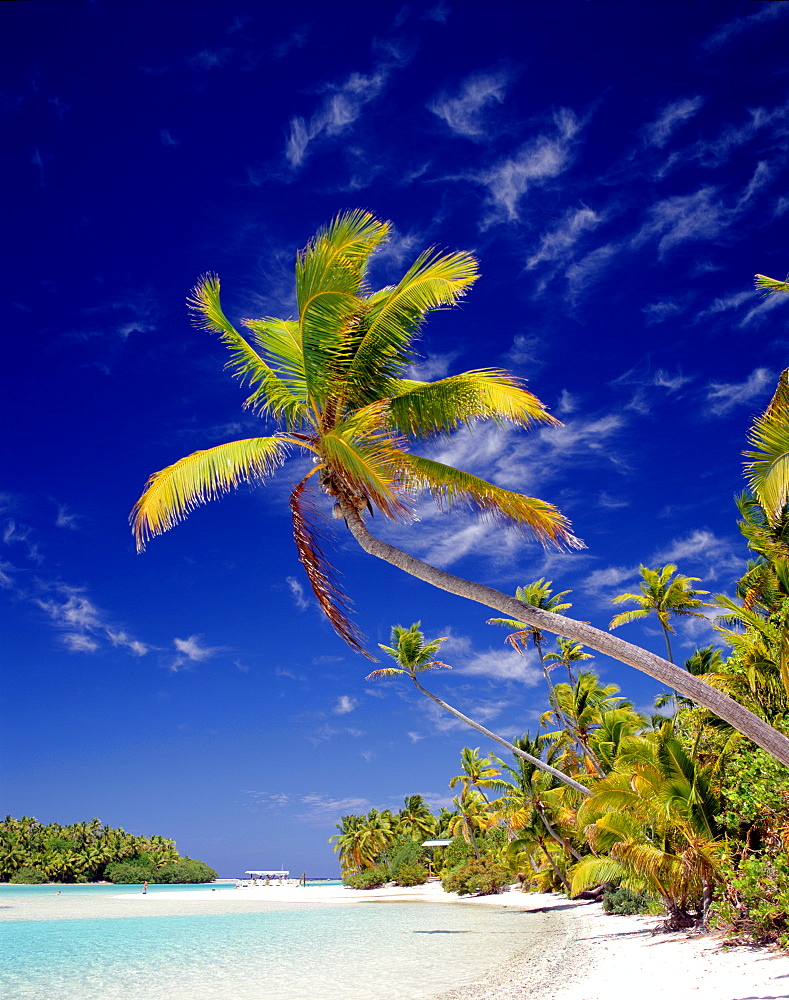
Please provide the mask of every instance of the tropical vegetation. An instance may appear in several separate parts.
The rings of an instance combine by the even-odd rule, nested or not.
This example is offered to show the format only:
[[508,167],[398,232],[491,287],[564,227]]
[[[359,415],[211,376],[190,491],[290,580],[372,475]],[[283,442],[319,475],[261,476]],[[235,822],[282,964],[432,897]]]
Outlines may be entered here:
[[110,828],[98,819],[66,825],[39,823],[34,817],[6,817],[0,824],[0,882],[25,883],[31,884],[48,882],[77,883],[104,881],[119,883],[197,883],[214,881],[217,873],[203,862],[180,856],[174,841],[157,835],[148,837],[129,834],[121,828]]
[[[469,506],[483,518],[512,526],[549,545],[575,549],[581,545],[563,514],[549,502],[514,492],[419,454],[414,445],[482,420],[505,422],[522,428],[559,423],[519,379],[497,368],[472,370],[431,382],[414,377],[415,342],[430,312],[457,305],[478,278],[477,260],[470,254],[429,249],[419,255],[396,284],[373,291],[366,283],[370,261],[391,235],[391,225],[357,209],[339,215],[317,233],[295,260],[297,318],[244,319],[247,337],[242,336],[221,310],[219,277],[208,273],[198,283],[188,301],[198,326],[217,333],[230,352],[229,369],[251,389],[244,406],[279,427],[273,434],[226,443],[190,454],[151,476],[134,509],[131,520],[139,548],[186,517],[196,506],[219,497],[243,483],[260,484],[294,453],[309,456],[311,464],[289,496],[297,552],[318,602],[340,636],[355,649],[365,653],[363,636],[349,614],[347,602],[327,559],[317,526],[321,492],[364,551],[434,586],[483,605],[531,628],[534,638],[545,631],[585,645],[635,667],[710,710],[789,767],[789,740],[758,713],[672,662],[585,623],[442,571],[372,535],[364,518],[374,511],[394,521],[413,518],[416,498],[427,493],[442,507]],[[782,493],[775,483],[785,471],[772,430],[780,419],[767,412],[764,432],[756,432],[753,489],[772,525]],[[773,409],[784,413],[780,399]]]

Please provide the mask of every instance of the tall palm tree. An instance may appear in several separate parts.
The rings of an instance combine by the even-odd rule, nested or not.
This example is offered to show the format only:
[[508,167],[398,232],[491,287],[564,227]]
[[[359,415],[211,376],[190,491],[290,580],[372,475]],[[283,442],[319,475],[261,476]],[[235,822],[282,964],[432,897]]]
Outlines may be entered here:
[[138,546],[182,520],[195,506],[219,497],[244,482],[257,483],[269,476],[295,449],[312,457],[314,465],[292,492],[290,503],[298,552],[320,605],[341,636],[354,648],[362,649],[362,636],[348,618],[344,597],[331,572],[320,545],[309,487],[315,479],[364,551],[430,584],[557,635],[563,635],[631,665],[691,697],[731,723],[780,760],[789,765],[789,740],[762,720],[662,658],[584,623],[527,606],[499,591],[442,571],[370,534],[363,513],[376,509],[388,518],[407,518],[413,496],[426,489],[444,507],[466,502],[481,515],[520,528],[545,543],[578,547],[567,520],[549,503],[512,492],[409,451],[405,438],[424,439],[482,419],[495,419],[527,428],[535,423],[555,423],[541,402],[514,378],[496,369],[471,371],[431,383],[405,378],[414,339],[429,311],[456,304],[477,278],[477,263],[468,253],[423,252],[395,286],[368,293],[364,281],[369,259],[388,237],[391,226],[359,210],[342,214],[320,232],[296,258],[297,319],[245,320],[252,342],[242,337],[221,311],[219,278],[209,274],[198,283],[189,302],[199,325],[218,333],[231,352],[230,369],[253,388],[246,405],[259,415],[280,421],[281,429],[273,435],[232,442],[197,452],[154,474],[133,511],[132,522]]
[[[531,642],[536,648],[549,693],[553,691],[553,684],[543,651],[544,633],[537,627],[524,622],[505,618],[493,618],[488,620],[488,624],[496,624],[517,630],[507,635],[506,640],[519,652]],[[560,613],[572,607],[570,602],[562,603],[562,598],[571,592],[569,590],[553,595],[552,582],[541,579],[516,589],[515,598],[524,604],[554,613]],[[557,712],[557,723],[563,726],[563,721]]]
[[581,644],[559,635],[556,640],[559,652],[551,651],[545,654],[546,663],[562,664],[567,668],[569,683],[573,687],[576,682],[572,672],[572,664],[584,660],[593,658],[592,654],[585,652]]
[[396,817],[396,825],[399,832],[407,833],[416,839],[426,838],[436,833],[437,820],[422,796],[417,794],[405,797],[403,807],[399,811]]
[[669,620],[672,615],[683,616],[706,617],[698,610],[703,607],[710,607],[710,603],[700,600],[700,595],[707,595],[708,591],[693,589],[690,584],[700,582],[698,578],[690,578],[678,573],[676,565],[668,564],[655,569],[640,566],[642,581],[639,594],[625,593],[614,598],[612,603],[619,604],[626,602],[636,603],[639,608],[619,614],[611,620],[609,628],[613,629],[630,622],[648,617],[651,612],[656,614],[664,634],[669,662],[674,662],[669,636],[676,633]]
[[398,625],[392,628],[392,647],[379,644],[381,649],[390,655],[397,665],[377,669],[367,676],[367,680],[406,675],[419,691],[443,709],[490,739],[505,747],[513,754],[529,761],[585,795],[591,794],[588,789],[568,775],[530,754],[471,719],[427,689],[419,682],[418,674],[427,670],[440,668],[451,669],[448,665],[434,658],[446,637],[425,641],[424,635],[419,629],[420,623],[416,622],[408,629]]
[[449,787],[454,788],[458,784],[462,785],[461,800],[473,787],[488,804],[489,799],[484,790],[499,789],[501,785],[500,772],[489,758],[480,756],[478,748],[464,747],[461,753],[461,760],[462,774],[450,778]]

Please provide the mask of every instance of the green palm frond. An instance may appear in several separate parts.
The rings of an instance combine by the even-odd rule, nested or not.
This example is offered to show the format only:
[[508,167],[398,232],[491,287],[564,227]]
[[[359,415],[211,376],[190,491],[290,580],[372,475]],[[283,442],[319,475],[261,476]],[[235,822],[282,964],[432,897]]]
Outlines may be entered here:
[[449,466],[411,454],[403,457],[410,484],[417,488],[430,490],[436,502],[449,508],[458,502],[464,502],[477,512],[499,522],[527,531],[543,544],[552,543],[570,549],[582,548],[584,544],[571,533],[568,519],[549,503],[499,488],[484,480]]
[[195,507],[220,497],[243,482],[258,483],[274,472],[286,456],[287,444],[277,436],[239,440],[193,453],[150,477],[140,498],[134,506],[130,519],[138,550],[143,550],[148,539],[167,530],[184,519]]
[[396,286],[382,290],[368,297],[370,309],[362,334],[353,344],[353,352],[345,372],[352,397],[359,388],[364,392],[373,371],[378,377],[393,378],[399,376],[412,357],[411,344],[420,326],[430,311],[455,304],[478,277],[477,261],[472,255],[464,252],[441,253],[432,248],[420,254]]
[[310,584],[322,610],[337,633],[349,646],[372,660],[376,659],[363,646],[364,637],[350,619],[350,601],[336,581],[330,565],[324,554],[320,536],[316,524],[321,515],[315,507],[312,497],[306,492],[309,482],[309,475],[301,481],[291,494],[290,501],[296,547]]
[[[588,888],[607,882],[626,885],[632,876],[620,863],[610,857],[586,857],[573,869],[571,881],[571,893],[573,897]],[[637,887],[642,888],[640,882]],[[631,884],[629,888],[635,888]]]
[[[232,356],[225,366],[244,383],[248,383],[256,390],[244,403],[257,413],[274,415],[290,426],[301,423],[305,415],[306,387],[302,368],[274,370],[235,329],[222,312],[220,300],[220,281],[216,275],[207,274],[200,279],[187,301],[199,327],[220,333],[222,340],[228,347]],[[260,321],[267,326],[269,321]]]
[[559,422],[549,414],[543,403],[524,388],[521,381],[497,369],[483,369],[466,372],[431,383],[414,384],[402,383],[403,389],[390,400],[390,418],[394,427],[411,437],[426,438],[452,431],[475,420],[491,420],[501,423],[508,422],[527,428],[539,422],[555,425]]
[[[613,629],[625,624],[648,617],[648,612],[645,610],[636,609],[618,614],[612,619],[609,625],[609,630]],[[631,595],[619,595],[624,598]]]
[[780,375],[776,390],[766,410],[754,423],[748,433],[747,439],[753,449],[742,453],[749,460],[744,467],[749,486],[767,515],[769,524],[774,527],[780,522],[782,514],[789,498],[789,368]]
[[[365,680],[379,679],[385,677],[390,677],[405,674],[407,674],[407,671],[396,667],[384,667],[376,670],[365,676]],[[389,653],[394,653],[391,649],[379,643],[380,648]]]

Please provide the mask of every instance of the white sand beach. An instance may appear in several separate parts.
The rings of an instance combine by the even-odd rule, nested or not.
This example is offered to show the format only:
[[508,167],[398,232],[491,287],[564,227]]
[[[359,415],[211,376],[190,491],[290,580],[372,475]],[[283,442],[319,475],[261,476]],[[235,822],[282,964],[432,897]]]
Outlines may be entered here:
[[686,996],[703,1000],[786,1000],[789,996],[789,956],[770,949],[727,947],[722,937],[653,933],[660,921],[651,917],[625,917],[604,915],[600,904],[568,900],[560,895],[522,893],[516,889],[499,895],[470,898],[444,893],[437,881],[411,889],[392,887],[360,892],[339,886],[303,887],[273,885],[234,890],[163,891],[86,898],[54,895],[21,901],[0,910],[0,920],[39,920],[72,918],[183,915],[201,910],[222,913],[269,908],[272,904],[353,905],[385,900],[442,902],[448,905],[501,907],[524,920],[524,951],[496,967],[477,982],[437,995],[434,1000],[680,1000]]

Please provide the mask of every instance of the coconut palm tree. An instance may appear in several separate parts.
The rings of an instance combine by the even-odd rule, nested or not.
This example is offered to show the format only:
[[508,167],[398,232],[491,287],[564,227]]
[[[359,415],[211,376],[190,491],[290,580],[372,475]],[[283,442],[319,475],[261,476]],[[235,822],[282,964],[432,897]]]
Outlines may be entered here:
[[414,340],[429,311],[456,304],[477,278],[477,263],[469,253],[422,253],[396,285],[370,293],[364,283],[370,257],[388,238],[391,226],[358,209],[340,215],[316,235],[296,260],[297,319],[244,320],[252,341],[242,337],[221,310],[219,277],[207,275],[198,283],[189,302],[199,325],[218,333],[231,352],[229,367],[253,389],[245,404],[260,416],[278,420],[282,428],[273,435],[232,442],[192,454],[151,476],[133,512],[132,523],[138,546],[182,520],[198,505],[217,498],[244,482],[255,484],[269,477],[294,450],[311,456],[314,465],[291,493],[290,503],[298,552],[318,601],[339,634],[354,648],[362,650],[362,637],[349,618],[342,593],[325,558],[315,526],[315,503],[309,487],[316,481],[363,550],[436,587],[558,635],[565,636],[629,664],[689,696],[735,726],[784,763],[789,764],[789,740],[743,708],[660,657],[583,623],[525,605],[501,592],[442,571],[371,535],[363,514],[376,510],[388,518],[408,518],[413,497],[425,490],[445,506],[467,503],[480,515],[519,528],[547,544],[578,547],[567,520],[550,503],[502,489],[479,478],[412,453],[406,439],[426,439],[487,418],[524,427],[555,423],[541,402],[516,379],[497,369],[474,370],[430,383],[406,378]]
[[[507,635],[506,639],[519,653],[531,642],[537,650],[542,670],[549,692],[553,692],[553,684],[543,651],[544,633],[537,627],[524,622],[505,618],[490,618],[487,623],[500,625],[517,630]],[[554,595],[551,588],[552,582],[543,578],[516,589],[515,598],[524,604],[558,614],[573,606],[568,602],[562,603],[561,599],[571,592],[569,590]],[[563,721],[557,711],[557,724],[564,725]]]
[[594,658],[592,654],[585,652],[581,644],[559,635],[556,640],[559,652],[551,651],[545,654],[545,663],[563,664],[567,669],[570,686],[574,686],[576,682],[572,672],[572,664],[584,660]]
[[728,850],[717,817],[722,807],[712,790],[706,773],[672,735],[670,726],[648,737],[630,741],[630,753],[620,753],[616,771],[598,784],[595,795],[579,806],[578,821],[597,856],[584,859],[575,869],[572,884],[573,893],[606,880],[617,881],[630,888],[644,888],[664,899],[673,926],[686,926],[693,922],[688,911],[697,909],[699,923],[706,923],[714,885],[721,881],[720,868]]
[[406,520],[413,516],[411,506],[418,492],[429,491],[440,504],[469,503],[484,514],[518,525],[543,541],[578,547],[566,520],[551,504],[501,489],[488,482],[410,452],[406,438],[425,439],[479,419],[496,419],[527,428],[535,423],[557,424],[541,402],[515,379],[496,369],[474,370],[431,383],[406,377],[413,356],[412,343],[430,310],[454,305],[478,278],[477,262],[470,254],[424,251],[395,286],[371,292],[364,283],[370,255],[389,237],[390,225],[361,210],[340,214],[314,238],[298,258],[296,268],[298,319],[244,320],[253,342],[244,339],[221,312],[219,278],[207,274],[196,287],[189,302],[199,325],[220,334],[231,353],[230,368],[253,389],[245,405],[260,416],[275,418],[282,427],[275,435],[232,442],[192,454],[152,476],[131,517],[138,546],[183,519],[197,505],[218,497],[245,481],[256,483],[267,477],[295,450],[308,455],[314,463],[290,495],[297,550],[318,601],[339,634],[354,647],[361,650],[361,638],[345,612],[343,597],[319,546],[310,487],[315,482],[334,504],[336,515],[375,509],[387,518]]
[[589,790],[568,775],[535,757],[471,719],[424,687],[419,680],[418,673],[439,668],[452,669],[446,664],[434,658],[446,637],[425,641],[424,634],[418,629],[421,623],[417,622],[407,629],[399,625],[392,628],[392,646],[378,645],[396,661],[397,666],[380,668],[367,675],[368,680],[407,675],[419,691],[443,709],[490,739],[505,747],[513,754],[529,761],[585,795],[591,794]]
[[697,578],[689,578],[677,573],[676,565],[668,564],[656,569],[651,569],[642,565],[639,569],[643,581],[640,585],[641,594],[625,593],[614,598],[612,603],[619,604],[626,602],[636,603],[639,607],[615,616],[608,627],[613,629],[630,622],[648,617],[651,612],[656,614],[664,634],[669,662],[674,662],[669,635],[676,633],[670,622],[671,615],[705,617],[698,609],[712,605],[699,599],[699,595],[707,595],[708,591],[693,589],[690,584],[701,581]]
[[450,779],[448,787],[453,788],[460,783],[462,787],[461,799],[473,788],[481,795],[485,802],[490,802],[484,790],[499,789],[501,785],[499,778],[500,772],[488,757],[480,757],[478,748],[472,749],[465,746],[461,752],[461,759],[462,773]]
[[417,794],[405,797],[403,806],[396,815],[396,828],[399,832],[406,833],[417,839],[429,837],[436,833],[437,820],[422,796]]

